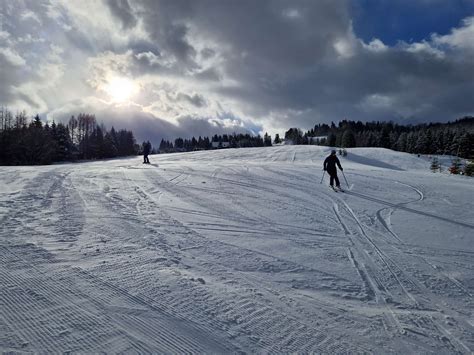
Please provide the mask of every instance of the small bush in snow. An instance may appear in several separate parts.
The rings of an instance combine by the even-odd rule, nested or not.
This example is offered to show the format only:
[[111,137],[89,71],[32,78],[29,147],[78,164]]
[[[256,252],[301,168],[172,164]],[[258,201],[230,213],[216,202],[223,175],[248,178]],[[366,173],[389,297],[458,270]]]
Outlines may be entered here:
[[464,174],[468,176],[473,176],[474,174],[474,161],[468,161],[465,166],[464,169]]
[[461,162],[460,158],[457,157],[453,159],[452,164],[449,168],[449,172],[452,174],[459,174],[462,172],[461,167]]

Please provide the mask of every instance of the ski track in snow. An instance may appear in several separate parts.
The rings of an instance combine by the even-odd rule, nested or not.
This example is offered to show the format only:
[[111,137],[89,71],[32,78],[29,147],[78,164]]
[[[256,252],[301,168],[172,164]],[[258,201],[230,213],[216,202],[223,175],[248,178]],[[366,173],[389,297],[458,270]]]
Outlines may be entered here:
[[329,148],[308,146],[280,146],[270,148],[234,149],[150,156],[158,165],[142,165],[139,157],[98,162],[37,167],[1,167],[0,180],[7,186],[0,191],[0,350],[4,352],[83,352],[186,353],[274,352],[365,353],[470,353],[474,352],[473,306],[474,271],[472,183],[471,179],[432,173],[411,155],[376,149],[354,149],[354,159],[340,159],[352,188],[344,193],[329,192],[326,181],[320,185],[322,163]]

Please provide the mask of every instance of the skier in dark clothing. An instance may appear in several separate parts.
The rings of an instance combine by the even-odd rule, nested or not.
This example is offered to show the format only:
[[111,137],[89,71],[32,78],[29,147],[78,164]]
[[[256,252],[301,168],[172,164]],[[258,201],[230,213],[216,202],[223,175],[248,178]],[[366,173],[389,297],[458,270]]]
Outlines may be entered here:
[[151,144],[148,140],[147,142],[143,142],[142,148],[143,147],[144,164],[150,164],[148,157],[149,153],[150,155],[151,148]]
[[330,176],[330,185],[333,189],[334,187],[334,180],[336,183],[336,187],[340,189],[340,183],[337,174],[336,164],[342,172],[343,170],[339,160],[336,155],[336,150],[332,150],[331,155],[326,158],[324,162],[324,171],[327,171]]

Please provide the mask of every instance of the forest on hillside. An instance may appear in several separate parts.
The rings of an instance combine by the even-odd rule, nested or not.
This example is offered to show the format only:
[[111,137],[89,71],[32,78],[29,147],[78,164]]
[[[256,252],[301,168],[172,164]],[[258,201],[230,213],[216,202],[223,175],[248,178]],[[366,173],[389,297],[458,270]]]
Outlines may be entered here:
[[317,124],[311,129],[305,132],[297,128],[291,128],[285,134],[285,139],[289,140],[294,144],[313,144],[344,148],[359,147],[381,147],[409,153],[426,154],[453,155],[469,159],[474,158],[474,117],[466,117],[453,122],[443,123],[432,123],[413,125],[402,125],[391,122],[367,122],[343,120],[337,124]]
[[132,132],[125,130],[116,130],[112,127],[109,131],[102,125],[98,124],[94,115],[81,113],[76,117],[72,116],[67,124],[57,123],[43,123],[38,114],[30,121],[24,111],[14,115],[4,108],[0,108],[0,165],[23,165],[50,164],[54,162],[110,158],[137,154],[139,149]]
[[[343,148],[360,147],[381,147],[409,153],[439,155],[452,155],[468,159],[474,159],[474,117],[464,117],[453,122],[443,123],[432,123],[413,125],[403,125],[390,122],[367,122],[343,120],[336,124],[319,123],[305,133],[300,128],[290,128],[284,135],[284,141],[277,133],[273,139],[267,132],[264,136],[248,134],[226,134],[207,137],[176,138],[172,141],[162,139],[159,145],[150,150],[152,154],[226,148],[255,147],[269,146],[283,142],[290,144],[312,144]],[[98,123],[94,115],[84,113],[71,117],[67,124],[59,123],[43,123],[37,114],[31,121],[24,110],[13,115],[9,110],[0,107],[0,165],[16,165],[49,164],[55,162],[110,158],[141,154],[141,146],[136,143],[133,132],[121,129],[117,131],[113,126],[109,131],[104,125]]]
[[[50,164],[56,162],[111,158],[141,154],[143,146],[146,142],[141,145],[137,144],[133,132],[121,129],[117,131],[113,126],[109,131],[104,125],[98,123],[95,116],[91,114],[81,113],[76,117],[72,116],[67,124],[59,123],[43,123],[38,114],[30,120],[25,111],[14,114],[7,109],[0,107],[0,165],[23,165]],[[229,135],[215,135],[211,137],[193,137],[189,139],[177,138],[173,141],[162,139],[158,147],[151,148],[151,154],[223,148],[260,147],[271,145],[271,137],[266,133],[263,138],[259,135],[235,134]]]
[[231,134],[215,135],[211,137],[204,137],[200,136],[197,138],[193,137],[189,139],[184,139],[180,137],[175,139],[174,142],[162,139],[157,152],[162,153],[188,151],[227,148],[245,148],[270,146],[272,145],[271,136],[266,133],[263,138],[259,135],[243,134],[242,133],[238,134]]
[[343,120],[337,124],[317,124],[311,129],[305,132],[298,128],[291,128],[285,132],[283,140],[277,133],[272,142],[272,137],[266,133],[263,137],[240,134],[225,135],[215,135],[211,137],[193,137],[189,139],[177,138],[173,142],[163,139],[156,151],[162,153],[220,148],[259,147],[282,143],[284,141],[288,144],[311,144],[342,148],[361,147],[381,147],[409,153],[426,154],[452,155],[470,159],[474,158],[474,117],[466,117],[453,122],[443,123],[433,123],[414,125],[402,125],[391,122],[367,122]]

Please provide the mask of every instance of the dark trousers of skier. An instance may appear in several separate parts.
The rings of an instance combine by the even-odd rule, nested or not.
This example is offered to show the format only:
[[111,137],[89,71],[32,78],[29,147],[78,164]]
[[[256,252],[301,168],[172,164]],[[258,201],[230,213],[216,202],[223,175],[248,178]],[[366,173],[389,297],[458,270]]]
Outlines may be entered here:
[[148,154],[144,154],[144,163],[149,164],[150,164],[148,157]]
[[334,182],[336,183],[336,187],[340,187],[340,182],[338,178],[337,171],[337,170],[329,170],[327,171],[330,177],[330,186],[332,187],[334,186]]

